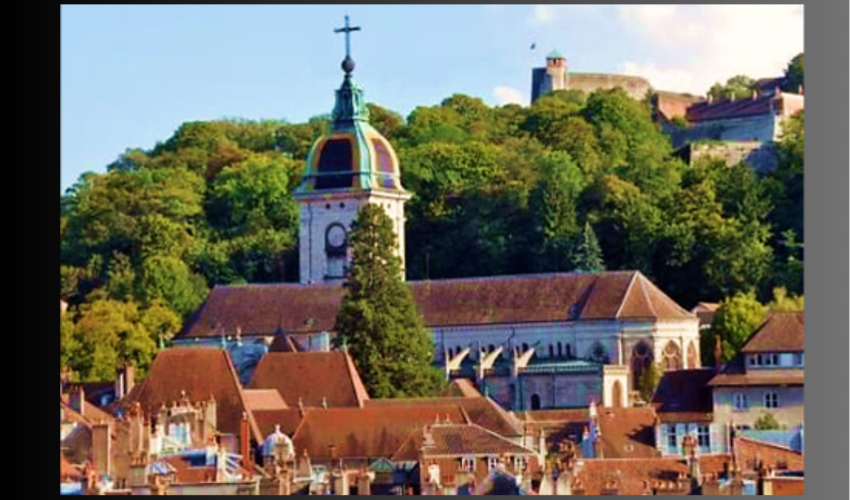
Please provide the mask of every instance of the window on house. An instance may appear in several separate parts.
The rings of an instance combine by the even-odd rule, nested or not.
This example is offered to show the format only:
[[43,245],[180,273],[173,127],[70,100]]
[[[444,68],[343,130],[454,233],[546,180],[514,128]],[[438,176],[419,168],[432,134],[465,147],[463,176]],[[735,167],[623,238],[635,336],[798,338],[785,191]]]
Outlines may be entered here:
[[754,366],[758,363],[756,363],[757,358],[754,356],[750,356],[749,360],[749,364],[753,366]]
[[710,451],[710,427],[707,425],[699,425],[698,428],[698,442],[701,452],[705,453]]
[[514,457],[514,465],[517,471],[520,471],[524,470],[526,464],[525,463],[525,458],[521,456],[518,456]]
[[778,393],[774,392],[767,392],[764,397],[764,406],[767,408],[778,408],[779,406]]
[[772,354],[772,363],[774,366],[778,366],[779,364],[779,354]]
[[466,458],[462,458],[461,461],[461,466],[462,470],[469,472],[475,471],[474,470],[474,458],[468,457]]
[[733,401],[734,409],[739,411],[743,411],[747,410],[749,406],[748,402],[748,398],[746,394],[742,393],[737,393],[733,395]]
[[796,353],[795,356],[795,365],[802,366],[804,365],[803,358],[803,353]]
[[488,470],[491,471],[497,468],[499,464],[499,462],[498,457],[488,457]]
[[675,425],[669,425],[667,428],[667,448],[669,453],[678,453],[678,438]]
[[554,350],[553,345],[550,344],[549,347],[549,358],[554,357]]
[[562,345],[559,341],[557,345],[558,349],[558,357],[562,357],[563,355],[562,349]]

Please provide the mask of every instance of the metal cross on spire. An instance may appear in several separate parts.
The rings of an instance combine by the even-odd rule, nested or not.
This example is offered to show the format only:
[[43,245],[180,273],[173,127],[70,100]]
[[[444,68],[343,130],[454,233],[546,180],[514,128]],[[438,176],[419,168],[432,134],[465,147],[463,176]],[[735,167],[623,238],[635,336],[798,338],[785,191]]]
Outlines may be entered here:
[[338,28],[333,31],[336,33],[345,33],[346,49],[346,58],[350,58],[350,33],[354,31],[359,31],[362,29],[359,27],[353,27],[349,26],[349,17],[347,14],[345,17],[345,27],[341,28]]

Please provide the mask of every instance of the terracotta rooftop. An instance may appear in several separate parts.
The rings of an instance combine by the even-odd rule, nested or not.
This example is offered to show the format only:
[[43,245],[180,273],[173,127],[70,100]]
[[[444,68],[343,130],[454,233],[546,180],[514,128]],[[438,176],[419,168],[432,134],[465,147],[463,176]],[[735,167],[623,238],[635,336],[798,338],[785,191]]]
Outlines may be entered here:
[[720,305],[719,303],[710,303],[700,302],[690,311],[700,319],[700,326],[711,325],[715,314]]
[[693,105],[688,108],[686,117],[689,122],[696,122],[747,117],[752,116],[778,114],[782,116],[791,116],[803,108],[803,96],[795,94],[779,93],[780,94],[762,95],[754,98],[735,100],[726,100],[710,102],[704,101]]
[[[678,487],[675,483],[681,474],[688,474],[688,467],[684,460],[675,458],[617,459],[583,459],[583,465],[576,475],[584,490],[584,495],[601,495],[606,489],[606,483],[614,482],[617,494],[624,495],[640,495],[656,490],[660,493],[667,491],[675,491]],[[722,472],[722,462],[730,460],[724,456],[702,457],[700,463],[700,473],[705,474]],[[577,488],[574,482],[573,489]]]
[[213,397],[216,403],[218,430],[238,437],[243,413],[247,412],[253,436],[259,442],[263,439],[246,403],[238,376],[227,351],[216,347],[198,346],[200,347],[173,347],[159,352],[154,360],[150,370],[150,375],[119,402],[121,407],[126,408],[138,401],[143,411],[149,413],[157,412],[164,405],[170,406],[173,402],[182,400],[184,396],[193,401],[203,401]]
[[738,436],[734,438],[734,451],[741,467],[750,470],[757,470],[759,461],[776,470],[785,470],[800,471],[804,470],[804,455],[790,448],[773,443],[753,439],[746,437]]
[[686,94],[663,91],[657,91],[654,96],[654,100],[656,111],[669,121],[678,116],[685,117],[688,107],[702,100],[702,97]]
[[652,458],[660,455],[655,448],[655,423],[656,415],[652,408],[611,408],[599,407],[597,420],[599,425],[602,456],[607,459],[612,458]]
[[711,422],[713,417],[713,406],[712,391],[708,383],[715,375],[714,369],[691,369],[687,370],[665,371],[652,398],[651,404],[662,423]]
[[796,313],[772,313],[756,331],[742,348],[742,352],[804,352],[804,312]]
[[722,372],[711,379],[708,385],[713,387],[726,386],[764,386],[787,385],[804,385],[804,370],[791,368],[765,369],[756,369],[747,371],[744,363],[745,359],[744,354],[740,353],[724,366]]
[[426,446],[423,451],[426,457],[440,456],[497,455],[505,454],[514,455],[536,454],[535,450],[530,450],[494,433],[474,424],[432,424],[428,428],[433,440],[433,446]]
[[470,422],[503,436],[510,437],[522,436],[522,424],[513,414],[506,411],[489,398],[481,397],[477,398],[459,397],[445,397],[441,398],[382,399],[365,401],[365,408],[419,408],[425,410],[442,406],[452,406],[459,407],[466,416]]
[[326,461],[335,458],[342,459],[391,458],[414,431],[421,433],[424,425],[431,424],[437,420],[455,423],[466,423],[466,418],[458,405],[447,404],[422,407],[391,407],[315,409],[308,411],[292,438],[295,448],[300,455],[305,449],[313,461]]
[[[679,306],[638,271],[617,271],[598,274],[546,274],[408,282],[428,327],[578,320],[627,319],[695,319],[693,315]],[[243,336],[270,335],[281,332],[332,331],[344,290],[341,285],[321,284],[309,285],[291,284],[218,286],[214,288],[205,304],[189,318],[179,337],[184,338],[217,336],[223,331],[233,333],[239,327]]]
[[[303,419],[300,409],[296,408],[290,408],[282,410],[257,410],[253,411],[253,415],[256,422],[262,435],[266,437],[274,433],[276,426],[280,426],[280,431],[290,437],[292,437]],[[310,412],[312,409],[306,409],[305,412]]]
[[287,404],[298,408],[299,402],[306,407],[323,407],[326,402],[330,408],[347,407],[360,407],[369,397],[349,355],[343,352],[301,352],[297,353],[279,352],[269,352],[260,361],[248,386],[251,389],[276,389]]
[[267,411],[287,409],[287,406],[277,389],[244,389],[243,394],[246,406],[252,411],[266,410]]

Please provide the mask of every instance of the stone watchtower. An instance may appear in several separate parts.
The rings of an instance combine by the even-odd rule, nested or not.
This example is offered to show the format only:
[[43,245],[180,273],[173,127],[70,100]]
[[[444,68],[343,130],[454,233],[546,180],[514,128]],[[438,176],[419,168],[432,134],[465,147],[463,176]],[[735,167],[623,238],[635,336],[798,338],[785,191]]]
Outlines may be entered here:
[[569,82],[569,77],[566,59],[562,56],[558,50],[553,50],[546,58],[546,68],[533,68],[532,75],[532,104],[540,96],[555,90],[563,90],[568,88]]
[[348,242],[349,231],[360,207],[368,203],[381,205],[392,220],[397,239],[397,251],[402,260],[403,270],[405,253],[404,236],[404,204],[411,196],[401,185],[398,159],[389,142],[368,123],[368,112],[362,90],[355,83],[351,76],[355,66],[349,52],[349,34],[360,27],[349,27],[346,15],[346,26],[335,31],[346,34],[346,56],[341,65],[345,75],[341,88],[337,89],[330,133],[317,140],[309,154],[302,184],[294,191],[294,197],[300,205],[299,250],[301,283],[339,283],[344,279],[345,268],[351,257]]

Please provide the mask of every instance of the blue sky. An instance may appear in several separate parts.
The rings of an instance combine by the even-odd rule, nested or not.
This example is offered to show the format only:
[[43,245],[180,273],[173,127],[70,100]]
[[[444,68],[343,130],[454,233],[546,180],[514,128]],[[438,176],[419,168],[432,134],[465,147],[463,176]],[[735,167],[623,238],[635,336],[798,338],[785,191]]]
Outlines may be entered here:
[[182,122],[237,117],[249,119],[286,119],[295,123],[332,110],[334,90],[341,83],[345,40],[332,29],[342,26],[346,12],[362,31],[352,34],[352,55],[356,62],[355,78],[365,90],[367,100],[406,115],[418,105],[434,105],[455,92],[476,96],[493,105],[529,101],[531,67],[541,65],[546,53],[556,46],[566,57],[571,71],[625,73],[647,77],[655,88],[703,93],[714,82],[742,73],[755,77],[779,75],[789,59],[804,48],[802,6],[688,6],[424,5],[80,6],[61,6],[61,192],[86,171],[101,172],[128,147],[148,148],[168,138]]

